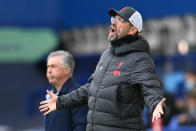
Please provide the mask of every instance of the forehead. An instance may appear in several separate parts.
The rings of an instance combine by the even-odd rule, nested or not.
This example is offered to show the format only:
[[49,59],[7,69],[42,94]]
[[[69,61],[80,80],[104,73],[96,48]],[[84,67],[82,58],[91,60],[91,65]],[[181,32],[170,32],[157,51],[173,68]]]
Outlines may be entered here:
[[62,56],[53,56],[49,58],[47,62],[47,64],[61,64],[62,58]]

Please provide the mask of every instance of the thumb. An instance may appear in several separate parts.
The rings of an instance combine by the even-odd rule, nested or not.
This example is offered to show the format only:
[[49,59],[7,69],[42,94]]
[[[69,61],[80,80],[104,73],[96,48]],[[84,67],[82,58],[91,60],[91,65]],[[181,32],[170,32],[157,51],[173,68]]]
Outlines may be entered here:
[[56,95],[52,92],[47,90],[47,94],[48,94],[52,97]]
[[166,99],[167,98],[163,98],[160,103],[161,104],[163,105],[165,103]]

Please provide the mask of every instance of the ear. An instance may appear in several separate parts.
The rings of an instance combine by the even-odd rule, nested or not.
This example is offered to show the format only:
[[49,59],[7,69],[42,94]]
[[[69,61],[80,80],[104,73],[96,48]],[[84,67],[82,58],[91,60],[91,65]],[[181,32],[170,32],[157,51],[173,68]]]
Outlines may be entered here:
[[64,68],[64,71],[65,75],[69,75],[71,70],[72,69],[68,66],[69,67]]
[[135,35],[138,31],[139,30],[135,27],[133,25],[130,29],[130,35]]

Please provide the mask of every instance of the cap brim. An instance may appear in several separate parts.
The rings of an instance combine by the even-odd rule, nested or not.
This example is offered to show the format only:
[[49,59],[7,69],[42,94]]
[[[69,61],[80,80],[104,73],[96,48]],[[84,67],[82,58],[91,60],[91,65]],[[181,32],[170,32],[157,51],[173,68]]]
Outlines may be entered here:
[[114,9],[110,9],[108,13],[110,16],[116,16],[118,13],[118,11]]

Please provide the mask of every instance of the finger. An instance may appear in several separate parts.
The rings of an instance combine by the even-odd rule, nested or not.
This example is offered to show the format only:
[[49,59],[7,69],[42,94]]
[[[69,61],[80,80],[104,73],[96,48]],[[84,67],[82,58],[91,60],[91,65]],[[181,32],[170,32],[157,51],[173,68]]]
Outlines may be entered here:
[[47,94],[49,94],[51,96],[55,96],[55,94],[54,93],[47,90]]
[[157,116],[159,117],[157,118],[161,118],[161,114],[159,112]]
[[40,109],[48,107],[48,105],[47,104],[39,106],[39,110]]
[[153,123],[155,118],[155,117],[153,115],[152,120]]
[[160,112],[163,116],[164,113],[162,109]]
[[48,107],[41,109],[40,112],[44,112],[48,110]]
[[49,103],[48,102],[48,100],[47,100],[40,102],[41,105]]
[[51,111],[49,109],[48,111],[44,113],[44,115],[48,115]]
[[156,121],[158,118],[158,116],[156,116]]

